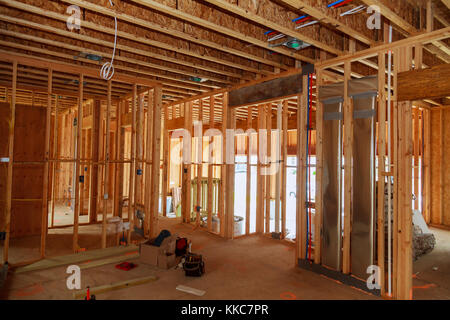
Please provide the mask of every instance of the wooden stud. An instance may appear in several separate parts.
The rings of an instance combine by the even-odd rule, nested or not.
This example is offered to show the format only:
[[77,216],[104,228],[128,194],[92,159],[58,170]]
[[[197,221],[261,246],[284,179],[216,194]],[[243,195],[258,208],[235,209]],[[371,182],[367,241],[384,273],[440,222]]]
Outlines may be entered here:
[[77,253],[79,249],[78,240],[79,218],[80,210],[79,194],[80,192],[80,159],[81,155],[82,135],[83,109],[83,105],[84,75],[80,73],[79,80],[79,89],[78,108],[77,131],[76,137],[77,137],[76,159],[75,182],[75,193],[74,216],[73,239],[73,249],[74,253]]
[[258,109],[257,126],[258,124],[257,143],[257,160],[257,190],[256,209],[257,213],[256,220],[256,233],[264,233],[264,184],[265,178],[262,174],[263,162],[263,157],[261,157],[262,149],[261,143],[263,138],[262,135],[262,131],[264,127],[264,112],[263,107],[259,106]]
[[41,235],[41,240],[40,253],[41,259],[45,257],[46,242],[48,227],[48,195],[49,173],[50,144],[51,117],[52,97],[52,92],[53,70],[49,68],[48,73],[48,99],[46,111],[45,138],[45,148],[43,176],[43,183],[42,206],[42,212]]
[[153,128],[154,135],[153,136],[152,161],[152,175],[151,208],[150,213],[151,217],[150,228],[150,237],[156,237],[159,229],[158,223],[159,209],[158,210],[159,205],[160,189],[159,190],[160,180],[160,156],[161,134],[161,122],[162,100],[162,87],[157,85],[154,89],[154,105]]
[[288,146],[288,122],[289,108],[288,99],[283,101],[282,126],[282,130],[280,134],[282,135],[281,142],[282,140],[282,154],[281,158],[282,160],[280,168],[281,172],[281,233],[281,239],[284,239],[286,236],[286,220],[287,198],[287,168],[288,152],[287,154]]
[[[213,144],[216,137],[209,137],[208,160],[209,161],[208,168],[208,197],[207,195],[208,203],[208,218],[207,227],[210,232],[212,232],[212,227],[213,205],[214,201],[213,200],[213,163],[212,156],[214,147]],[[214,129],[215,100],[215,97],[212,95],[210,98],[210,129]]]
[[[225,226],[224,230],[225,238],[230,239],[234,239],[234,199],[235,177],[235,135],[224,138],[224,153],[223,158],[226,169],[226,177],[225,202],[225,209],[222,215]],[[228,107],[228,93],[225,93],[223,99],[223,110],[224,114],[227,114],[224,120],[226,120],[226,128],[230,130],[234,130],[236,126],[236,110]]]
[[152,161],[152,151],[154,143],[153,138],[154,108],[155,110],[154,101],[154,95],[153,91],[149,90],[148,93],[147,121],[147,137],[146,154],[145,177],[145,198],[144,202],[145,208],[144,233],[145,237],[149,237],[150,233],[151,216],[152,204],[151,206],[152,194],[152,169],[153,165]]
[[168,114],[168,107],[166,104],[164,108],[165,113],[164,118],[163,141],[163,167],[162,190],[162,211],[163,216],[167,216],[167,196],[169,185],[169,172],[170,164],[169,160],[170,144],[170,140],[168,126],[169,119]]
[[424,183],[423,198],[424,206],[424,210],[423,214],[426,222],[429,223],[431,222],[431,110],[424,110],[423,112],[424,132],[424,149],[422,150],[423,154],[423,159],[424,177],[423,175]]
[[134,229],[135,223],[134,214],[135,216],[135,205],[136,205],[134,196],[135,192],[135,187],[136,163],[136,134],[137,112],[136,108],[137,100],[137,84],[134,84],[133,87],[132,106],[131,111],[132,115],[131,136],[131,148],[130,155],[131,164],[130,162],[129,183],[128,208],[128,214],[129,228],[127,235],[127,243],[130,244],[131,242],[131,236]]
[[112,82],[113,81],[109,80],[107,86],[107,97],[106,120],[106,133],[105,150],[105,154],[104,161],[105,159],[104,172],[103,199],[104,201],[103,206],[102,229],[102,238],[101,242],[102,248],[106,248],[107,244],[107,225],[108,203],[109,197],[108,193],[109,187],[109,180],[110,142],[110,129],[111,107],[111,100]]
[[[58,149],[59,151],[58,144],[59,141],[58,136],[58,107],[59,97],[57,94],[55,101],[55,115],[53,135],[53,148],[52,153],[53,151],[52,157],[55,161],[58,157]],[[51,227],[55,226],[54,225],[55,208],[56,184],[58,180],[56,178],[56,172],[58,164],[57,162],[53,162],[52,165],[52,193],[51,197],[52,201],[52,206],[51,213],[52,211],[51,220]]]
[[252,154],[251,153],[252,137],[251,133],[252,125],[252,117],[253,107],[249,106],[247,112],[247,156],[246,189],[246,217],[245,234],[250,234],[250,222],[251,200],[251,158]]
[[[314,249],[314,262],[319,265],[321,261],[322,235],[322,227],[323,223],[322,219],[323,215],[323,148],[323,129],[324,131],[323,115],[324,111],[322,102],[318,101],[316,107],[316,178],[316,186],[315,209],[315,220],[314,224],[315,226]],[[320,87],[323,83],[322,69],[318,69],[316,73],[316,78],[317,96],[320,96]]]
[[414,205],[414,210],[419,210],[419,170],[420,144],[419,135],[420,131],[419,108],[414,108],[413,112],[414,144],[413,154],[414,154],[413,160],[414,162],[414,188],[413,192],[415,196]]
[[12,193],[13,168],[14,158],[14,135],[15,129],[16,107],[17,83],[17,61],[13,61],[13,66],[12,89],[11,96],[10,119],[9,127],[8,150],[8,154],[9,160],[7,170],[6,193],[6,203],[5,207],[6,215],[6,236],[3,249],[3,263],[8,262],[9,254],[9,247],[11,227],[11,215]]
[[352,100],[348,96],[348,82],[351,78],[350,71],[351,73],[351,65],[349,61],[346,61],[344,67],[344,103],[343,107],[344,111],[344,155],[345,159],[344,164],[344,172],[345,176],[344,183],[344,225],[343,248],[343,273],[348,275],[351,271],[350,252],[351,217],[352,215],[352,192],[353,150],[353,107]]
[[270,203],[271,199],[271,181],[272,175],[270,175],[271,163],[271,157],[272,127],[272,104],[270,103],[265,106],[266,110],[266,118],[267,140],[267,156],[268,162],[267,160],[266,175],[265,177],[266,181],[266,189],[265,198],[266,202],[265,213],[265,233],[270,233],[270,212],[271,207]]
[[379,90],[378,103],[378,198],[377,227],[377,264],[379,268],[379,283],[381,287],[381,295],[385,296],[385,234],[385,195],[384,193],[386,177],[382,173],[387,170],[385,164],[386,162],[386,93],[385,89],[386,77],[386,60],[385,53],[379,53],[378,60],[379,67],[378,78],[378,86]]
[[[202,166],[203,158],[203,134],[201,129],[200,136],[196,138],[198,139],[197,144],[197,194],[196,203],[200,210],[194,210],[197,212],[196,219],[196,225],[199,226],[201,222],[201,216],[200,212],[202,207],[201,204],[202,181],[202,174],[203,164]],[[199,119],[198,117],[202,129],[203,115],[203,101],[201,98],[199,101]]]
[[[226,147],[227,143],[227,139],[226,135],[229,113],[228,109],[228,105],[224,100],[222,111],[222,150],[221,173],[221,180],[219,192],[219,209],[220,231],[220,236],[225,237],[226,225],[227,223],[225,219],[226,211],[228,209],[226,206],[226,193],[228,192],[227,187],[227,167],[226,163],[227,155],[227,151]],[[227,99],[228,95],[227,93],[224,93],[223,100]]]

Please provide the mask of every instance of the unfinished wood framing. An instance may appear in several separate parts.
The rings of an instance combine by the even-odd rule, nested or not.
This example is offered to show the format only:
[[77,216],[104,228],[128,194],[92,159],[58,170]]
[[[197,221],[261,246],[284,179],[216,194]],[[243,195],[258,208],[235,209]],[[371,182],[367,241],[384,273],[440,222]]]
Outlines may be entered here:
[[[449,162],[450,120],[450,58],[447,1],[377,1],[345,2],[339,10],[318,1],[269,0],[264,2],[211,0],[197,1],[178,0],[175,6],[162,1],[132,0],[113,9],[102,6],[99,1],[67,0],[44,3],[0,0],[0,37],[0,117],[0,141],[4,147],[0,159],[0,228],[4,261],[16,266],[47,258],[55,230],[69,230],[72,254],[81,256],[86,249],[85,229],[94,228],[102,250],[135,244],[157,237],[166,221],[186,224],[195,236],[199,231],[229,240],[250,236],[268,239],[294,247],[295,266],[312,270],[383,297],[406,300],[414,298],[413,268],[413,211],[420,212],[428,226],[450,228]],[[365,288],[365,280],[355,274],[355,262],[359,212],[355,206],[360,147],[357,135],[361,119],[373,119],[374,135],[369,168],[374,174],[370,210],[371,258],[379,275],[376,289]],[[341,14],[360,5],[378,5],[384,18],[384,31],[366,29],[366,14]],[[376,79],[377,86],[357,97],[376,97],[375,109],[359,110],[353,91],[354,80]],[[67,14],[62,14],[70,4],[83,9],[82,32],[66,31]],[[36,255],[23,262],[15,239],[36,238]],[[99,74],[99,61],[114,61],[115,73],[108,81]],[[325,262],[329,241],[336,242],[337,267],[331,269]],[[330,144],[329,120],[338,120],[339,137]],[[330,205],[328,184],[334,179],[339,188],[330,191],[342,200]],[[114,16],[120,23],[116,43],[108,41],[116,34],[108,21]],[[315,23],[303,26],[292,21],[302,14]],[[35,135],[26,146],[20,133],[28,131]],[[304,46],[298,50],[284,40],[297,40]],[[329,112],[329,104],[339,104],[339,112]],[[329,240],[329,227],[336,231],[336,238]],[[388,41],[389,25],[393,25],[392,42]],[[27,147],[34,158],[24,157]],[[283,39],[274,45],[273,36]],[[34,192],[20,194],[21,188]],[[125,281],[117,288],[134,283]],[[100,290],[115,288],[115,283]],[[327,225],[335,217],[336,225]],[[308,194],[315,185],[315,195]]]

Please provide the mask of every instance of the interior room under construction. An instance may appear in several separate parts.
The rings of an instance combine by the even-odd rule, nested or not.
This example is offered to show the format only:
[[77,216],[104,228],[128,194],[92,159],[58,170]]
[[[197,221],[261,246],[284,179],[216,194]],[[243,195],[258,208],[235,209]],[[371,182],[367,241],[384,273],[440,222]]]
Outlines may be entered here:
[[[300,299],[450,299],[450,95],[450,0],[303,0],[0,0],[0,299],[84,299],[88,285],[99,299]],[[186,255],[203,257],[201,277],[186,277],[186,256],[178,253],[180,239],[186,239]],[[82,271],[81,289],[73,290],[67,287],[68,267],[75,265]],[[149,253],[163,235],[172,234],[175,253],[161,245],[158,258]],[[125,273],[123,261],[135,267]]]

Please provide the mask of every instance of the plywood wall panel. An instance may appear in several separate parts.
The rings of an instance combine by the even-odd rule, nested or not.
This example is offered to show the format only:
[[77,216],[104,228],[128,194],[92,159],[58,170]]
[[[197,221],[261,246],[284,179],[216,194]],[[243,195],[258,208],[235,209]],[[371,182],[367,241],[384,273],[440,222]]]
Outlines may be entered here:
[[431,223],[435,224],[439,224],[440,204],[440,174],[441,170],[440,151],[440,113],[439,109],[431,111]]

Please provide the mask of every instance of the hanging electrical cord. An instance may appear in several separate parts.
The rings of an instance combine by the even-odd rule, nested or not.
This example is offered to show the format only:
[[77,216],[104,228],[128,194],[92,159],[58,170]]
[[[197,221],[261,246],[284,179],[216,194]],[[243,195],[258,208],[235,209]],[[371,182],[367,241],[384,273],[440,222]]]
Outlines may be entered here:
[[[114,47],[111,62],[106,62],[102,67],[100,71],[100,76],[105,80],[111,80],[114,75],[115,71],[114,66],[113,64],[116,50],[117,40],[117,18],[115,15],[114,20],[115,18],[115,30]],[[109,1],[111,6],[114,7],[114,3],[110,0]]]

